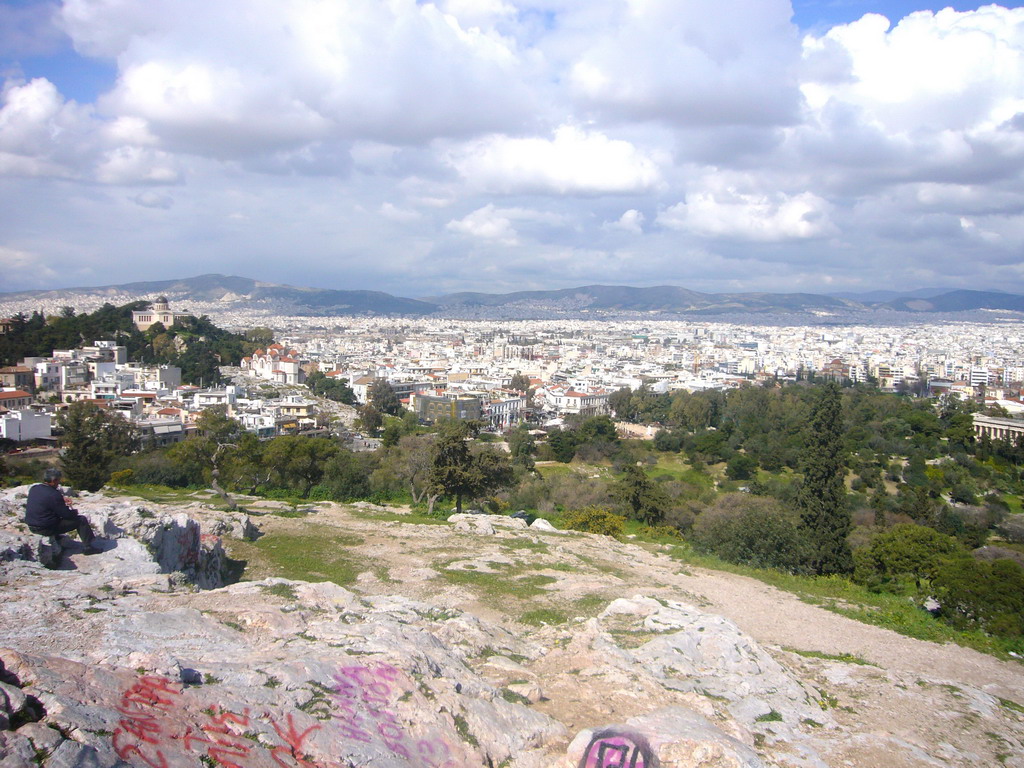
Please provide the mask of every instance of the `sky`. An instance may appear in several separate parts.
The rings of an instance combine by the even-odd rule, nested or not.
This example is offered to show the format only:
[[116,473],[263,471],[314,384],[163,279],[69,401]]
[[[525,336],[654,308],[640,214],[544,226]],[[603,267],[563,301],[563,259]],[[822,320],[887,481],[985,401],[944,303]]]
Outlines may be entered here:
[[0,0],[0,292],[173,279],[214,272],[300,286],[378,290],[413,298],[466,290],[501,292],[595,285],[677,285],[700,291],[848,292],[939,287],[1024,291],[1024,10],[1019,4],[934,6],[906,0],[188,0]]

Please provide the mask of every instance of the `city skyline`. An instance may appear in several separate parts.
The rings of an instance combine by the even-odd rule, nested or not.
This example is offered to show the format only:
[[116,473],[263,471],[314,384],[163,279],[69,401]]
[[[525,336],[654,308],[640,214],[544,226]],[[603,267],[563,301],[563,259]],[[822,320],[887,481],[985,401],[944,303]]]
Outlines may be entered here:
[[17,0],[0,7],[0,223],[1,291],[121,284],[217,271],[275,283],[375,290],[408,297],[463,291],[498,293],[590,285],[676,285],[703,292],[858,292],[938,287],[1024,292],[1024,8],[958,2],[945,9],[912,2],[730,2],[493,0],[256,4],[240,15],[223,3]]

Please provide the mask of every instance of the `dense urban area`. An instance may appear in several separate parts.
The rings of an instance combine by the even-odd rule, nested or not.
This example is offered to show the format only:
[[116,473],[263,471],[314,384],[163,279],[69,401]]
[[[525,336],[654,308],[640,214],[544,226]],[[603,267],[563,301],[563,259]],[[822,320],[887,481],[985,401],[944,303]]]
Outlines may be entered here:
[[[44,465],[59,461],[70,484],[80,488],[214,488],[229,504],[233,493],[281,499],[405,504],[426,517],[464,510],[549,519],[562,527],[667,542],[725,563],[812,577],[840,578],[848,585],[902,598],[903,618],[861,617],[927,635],[940,625],[959,642],[1004,655],[1024,653],[1024,516],[1021,508],[1024,419],[1020,390],[1024,377],[1024,322],[1002,318],[991,322],[881,326],[768,326],[668,320],[479,320],[260,316],[258,326],[237,315],[174,307],[163,296],[81,312],[70,306],[14,313],[0,321],[0,439],[6,451],[0,469],[9,486],[34,481]],[[926,615],[932,630],[913,629]]]

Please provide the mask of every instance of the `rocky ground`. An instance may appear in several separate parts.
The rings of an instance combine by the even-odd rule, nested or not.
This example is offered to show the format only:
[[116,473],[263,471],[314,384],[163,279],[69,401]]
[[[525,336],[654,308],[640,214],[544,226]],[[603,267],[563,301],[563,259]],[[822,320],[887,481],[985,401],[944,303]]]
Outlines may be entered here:
[[[0,492],[0,766],[223,766],[596,768],[712,766],[1024,766],[1024,667],[955,646],[938,646],[846,619],[751,579],[683,566],[659,550],[591,535],[530,528],[513,519],[461,515],[442,525],[407,524],[393,509],[319,504],[302,517],[278,516],[284,505],[243,499],[248,515],[212,511],[206,501],[169,505],[84,494],[78,507],[112,538],[102,554],[86,558],[74,542],[47,570],[48,544],[17,526],[24,488]],[[315,550],[302,581],[281,579],[276,550],[298,544]],[[331,574],[347,574],[347,588],[318,580],[325,549],[337,557]],[[230,568],[229,555],[247,561],[246,582],[219,586]]]

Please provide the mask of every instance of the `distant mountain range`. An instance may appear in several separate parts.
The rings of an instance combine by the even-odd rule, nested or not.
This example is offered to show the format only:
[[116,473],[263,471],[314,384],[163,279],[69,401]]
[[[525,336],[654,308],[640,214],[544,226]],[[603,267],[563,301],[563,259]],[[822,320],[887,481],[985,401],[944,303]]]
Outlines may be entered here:
[[1024,312],[1024,296],[990,291],[928,289],[904,293],[882,291],[866,294],[823,295],[806,293],[702,293],[675,286],[639,287],[594,285],[562,290],[513,292],[508,294],[460,293],[418,299],[398,297],[383,292],[299,287],[268,283],[241,277],[210,274],[187,279],[130,283],[120,285],[0,294],[0,301],[34,300],[74,304],[74,297],[107,298],[112,301],[164,295],[174,302],[216,302],[226,309],[273,308],[280,314],[311,315],[384,315],[423,316],[432,314],[485,316],[495,312],[523,317],[573,313],[652,313],[694,316],[803,314],[824,315],[874,313],[880,311],[908,313],[940,313],[992,310]]

